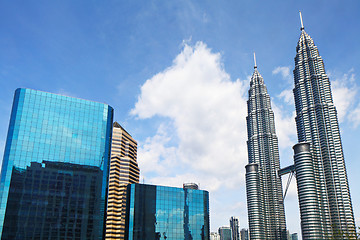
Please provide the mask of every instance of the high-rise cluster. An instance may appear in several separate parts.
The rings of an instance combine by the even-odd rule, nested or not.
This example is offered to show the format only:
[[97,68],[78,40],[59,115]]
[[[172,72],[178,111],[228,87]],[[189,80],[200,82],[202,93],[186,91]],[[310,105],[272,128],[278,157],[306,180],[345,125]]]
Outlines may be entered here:
[[351,200],[344,159],[336,109],[333,102],[329,78],[326,74],[323,61],[311,37],[305,32],[300,12],[301,26],[301,34],[296,49],[294,76],[294,93],[296,113],[296,124],[299,143],[294,146],[294,165],[283,169],[279,170],[278,145],[277,138],[275,134],[274,118],[266,88],[255,64],[255,70],[250,83],[247,124],[248,128],[248,145],[249,163],[246,167],[246,181],[250,235],[251,239],[284,239],[285,221],[281,182],[278,176],[288,172],[295,171],[296,173],[302,233],[304,239],[351,239],[355,237],[355,226]]
[[209,240],[209,195],[207,191],[199,190],[197,185],[192,183],[184,184],[183,188],[167,187],[139,184],[139,168],[137,162],[137,143],[127,131],[117,122],[113,122],[113,108],[106,104],[28,89],[16,89],[6,144],[0,181],[0,239],[18,240],[29,239],[71,239],[75,240],[86,239],[98,240],[107,239],[140,239],[164,239],[168,237],[175,240]]
[[301,34],[296,49],[294,76],[295,87],[293,91],[295,100],[296,114],[296,124],[299,144],[294,146],[295,156],[294,156],[297,180],[303,239],[328,239],[341,238],[342,236],[353,237],[355,232],[355,225],[345,164],[336,109],[333,103],[330,82],[325,70],[323,61],[313,40],[305,31],[301,17]]
[[[139,184],[139,168],[137,162],[137,143],[126,130],[113,120],[113,108],[106,104],[59,95],[28,89],[17,89],[15,93],[0,178],[0,239],[7,239],[144,239],[209,240],[209,192],[198,189],[198,185],[191,183],[179,188]],[[294,165],[280,170],[278,140],[275,130],[274,116],[269,95],[263,79],[257,69],[256,60],[249,91],[247,123],[248,137],[247,141],[249,162],[246,166],[246,187],[250,238],[282,240],[287,238],[282,188],[280,175],[289,171],[296,172],[303,239],[355,239],[355,224],[336,110],[333,102],[329,78],[326,74],[323,61],[311,37],[305,32],[301,17],[301,34],[296,49],[294,76],[294,93],[296,113],[296,124],[299,143],[294,146]],[[240,236],[238,218],[231,216],[230,227],[220,227],[219,234],[211,233],[211,239],[230,240],[248,239],[248,231],[242,228]],[[291,236],[297,240],[297,233]]]
[[262,77],[258,71],[255,60],[255,69],[250,82],[249,97],[247,104],[248,106],[247,126],[248,132],[248,153],[249,163],[246,167],[246,183],[250,239],[286,239],[286,228],[284,208],[282,197],[282,189],[281,180],[277,173],[280,167],[279,158],[278,141],[275,130],[274,115],[271,107],[270,98]]

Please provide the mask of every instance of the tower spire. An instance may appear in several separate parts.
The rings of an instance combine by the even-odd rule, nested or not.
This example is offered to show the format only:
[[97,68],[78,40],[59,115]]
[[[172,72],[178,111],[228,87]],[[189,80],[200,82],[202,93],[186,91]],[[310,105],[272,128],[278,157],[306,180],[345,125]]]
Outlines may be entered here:
[[256,58],[255,51],[254,54],[254,69],[257,69]]
[[301,31],[305,29],[304,28],[302,16],[300,9],[299,11],[300,18],[301,24]]

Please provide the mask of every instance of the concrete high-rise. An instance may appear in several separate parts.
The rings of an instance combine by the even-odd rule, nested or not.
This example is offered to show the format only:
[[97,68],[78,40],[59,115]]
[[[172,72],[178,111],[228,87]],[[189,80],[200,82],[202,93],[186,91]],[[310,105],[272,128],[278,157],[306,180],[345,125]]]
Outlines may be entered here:
[[251,239],[286,239],[286,228],[285,217],[282,193],[282,185],[281,180],[277,173],[280,167],[279,159],[278,140],[275,130],[274,115],[271,107],[270,98],[262,77],[258,71],[255,60],[255,69],[250,82],[249,97],[247,102],[248,108],[247,124],[248,136],[247,147],[248,145],[248,155],[249,163],[246,167],[246,183],[247,197],[248,213],[250,236]]
[[223,226],[219,228],[218,231],[220,238],[220,240],[231,240],[231,231],[230,227],[226,226]]
[[293,233],[292,235],[291,233],[291,240],[298,240],[298,234],[297,233]]
[[[293,91],[295,100],[296,114],[296,124],[299,144],[294,147],[295,153],[295,168],[297,176],[299,201],[301,218],[302,234],[304,239],[332,239],[338,234],[343,234],[351,237],[355,232],[354,218],[340,134],[336,108],[333,103],[330,81],[326,73],[323,61],[313,40],[305,31],[300,12],[301,26],[301,33],[296,49],[294,76],[295,87]],[[301,191],[300,180],[307,184],[310,188],[303,188],[307,191]],[[312,174],[302,174],[302,170]],[[303,164],[301,168],[297,162]]]
[[243,228],[243,230],[242,228],[240,232],[241,238],[241,240],[249,240],[249,238],[248,229]]
[[210,235],[210,240],[220,240],[220,235],[216,232],[211,232]]
[[239,218],[232,216],[230,219],[231,238],[231,240],[240,240],[240,235],[239,222]]
[[0,213],[0,239],[104,239],[104,222],[106,214],[106,200],[108,183],[113,111],[109,105],[35,90],[21,88],[16,90],[10,120],[1,172],[0,189],[1,196]]
[[113,127],[111,155],[109,184],[108,203],[107,211],[106,230],[106,239],[119,239],[121,240],[125,238],[125,228],[126,206],[126,190],[128,184],[139,183],[139,168],[137,162],[137,142],[132,137],[118,122],[114,122]]

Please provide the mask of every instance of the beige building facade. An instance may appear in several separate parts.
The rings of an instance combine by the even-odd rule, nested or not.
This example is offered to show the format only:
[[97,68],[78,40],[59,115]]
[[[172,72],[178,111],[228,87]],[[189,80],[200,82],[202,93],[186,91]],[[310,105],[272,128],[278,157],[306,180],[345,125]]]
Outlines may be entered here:
[[106,240],[115,239],[124,239],[125,235],[126,198],[126,188],[128,184],[139,183],[139,168],[137,162],[137,143],[127,131],[118,123],[114,121],[113,128],[112,141],[109,183],[107,214],[106,227]]

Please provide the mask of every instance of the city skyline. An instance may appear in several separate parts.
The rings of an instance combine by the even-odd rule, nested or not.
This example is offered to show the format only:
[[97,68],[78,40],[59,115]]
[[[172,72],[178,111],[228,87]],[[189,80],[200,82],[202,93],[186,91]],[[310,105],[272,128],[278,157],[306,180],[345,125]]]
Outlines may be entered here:
[[[180,186],[186,180],[200,183],[202,188],[210,191],[211,227],[212,231],[227,223],[230,216],[239,215],[242,228],[247,224],[244,167],[247,163],[245,122],[247,91],[253,66],[252,53],[257,52],[257,60],[271,96],[279,142],[281,167],[293,164],[292,146],[297,142],[293,98],[292,94],[295,47],[300,34],[298,10],[302,10],[305,26],[318,46],[333,88],[335,106],[338,112],[355,218],[359,221],[360,195],[354,188],[358,179],[356,171],[360,166],[356,160],[359,153],[356,136],[360,133],[358,113],[359,85],[358,74],[360,67],[357,59],[360,54],[358,29],[360,25],[357,15],[360,3],[353,1],[339,3],[335,1],[290,3],[280,1],[268,2],[252,2],[202,3],[191,1],[184,3],[161,3],[150,1],[141,1],[137,3],[124,2],[103,4],[94,2],[62,3],[27,3],[21,4],[4,2],[0,3],[0,48],[3,53],[0,57],[0,100],[1,106],[0,129],[0,152],[3,152],[14,90],[21,86],[107,103],[115,108],[115,119],[130,132],[139,143],[138,158],[142,182],[156,184],[166,182],[172,186]],[[286,217],[289,232],[300,232],[300,219],[294,180],[285,200],[285,212],[293,218]]]

